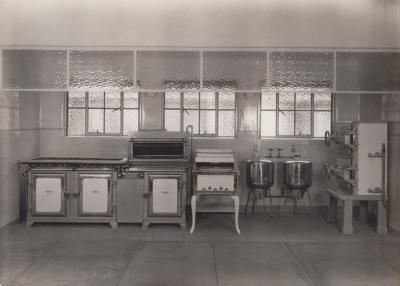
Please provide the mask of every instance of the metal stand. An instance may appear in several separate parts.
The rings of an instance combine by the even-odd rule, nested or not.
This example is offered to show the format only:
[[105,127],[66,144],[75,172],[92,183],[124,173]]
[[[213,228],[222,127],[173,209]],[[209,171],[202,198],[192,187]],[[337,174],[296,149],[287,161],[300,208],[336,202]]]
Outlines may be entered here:
[[268,197],[270,202],[270,206],[272,207],[273,206],[272,201],[273,198],[283,198],[285,199],[284,204],[286,207],[287,199],[289,199],[293,200],[293,213],[295,213],[296,206],[297,204],[297,199],[292,195],[288,195],[285,191],[284,193],[283,189],[281,195],[272,195],[270,189],[258,189],[250,188],[248,194],[245,208],[244,212],[246,215],[250,201],[251,198],[252,200],[252,214],[256,213],[255,212],[255,208],[257,204],[257,190],[261,195],[263,191],[264,193],[264,197]]

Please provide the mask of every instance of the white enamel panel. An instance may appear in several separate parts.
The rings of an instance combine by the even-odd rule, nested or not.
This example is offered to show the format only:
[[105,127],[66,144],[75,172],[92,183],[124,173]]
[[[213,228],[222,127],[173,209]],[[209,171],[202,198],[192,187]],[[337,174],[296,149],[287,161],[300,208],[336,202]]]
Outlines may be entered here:
[[153,186],[152,191],[153,195],[152,199],[153,205],[153,213],[178,213],[178,179],[153,179]]
[[215,187],[216,188],[220,191],[234,191],[234,175],[214,175],[209,174],[205,175],[198,175],[197,178],[197,190],[200,191],[211,190],[209,189],[210,187],[213,191]]
[[37,178],[36,181],[35,194],[35,198],[36,212],[41,213],[57,213],[61,212],[62,208],[62,178]]
[[377,152],[381,153],[382,148],[382,144],[385,144],[387,151],[387,123],[362,123],[360,122],[358,126],[358,177],[359,180],[358,185],[358,194],[363,195],[372,195],[367,191],[370,189],[381,188],[384,177],[383,174],[383,169],[382,159],[378,157],[368,157],[369,153],[375,154]]
[[108,209],[108,178],[84,178],[82,182],[82,213],[106,213]]

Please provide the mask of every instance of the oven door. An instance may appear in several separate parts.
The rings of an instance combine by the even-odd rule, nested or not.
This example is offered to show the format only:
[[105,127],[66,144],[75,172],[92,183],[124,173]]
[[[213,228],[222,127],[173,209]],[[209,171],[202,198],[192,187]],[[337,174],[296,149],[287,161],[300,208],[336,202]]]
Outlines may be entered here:
[[65,199],[65,185],[66,177],[65,173],[55,174],[57,173],[50,174],[33,174],[33,179],[31,195],[31,203],[34,216],[66,216]]
[[186,146],[185,141],[156,142],[152,141],[131,141],[129,145],[129,160],[137,160],[162,159],[185,159]]
[[168,216],[168,217],[181,215],[182,198],[182,175],[173,175],[169,174],[167,175],[149,175],[148,179],[149,181],[148,188],[148,215],[151,216]]
[[111,216],[112,194],[112,174],[79,174],[79,216]]

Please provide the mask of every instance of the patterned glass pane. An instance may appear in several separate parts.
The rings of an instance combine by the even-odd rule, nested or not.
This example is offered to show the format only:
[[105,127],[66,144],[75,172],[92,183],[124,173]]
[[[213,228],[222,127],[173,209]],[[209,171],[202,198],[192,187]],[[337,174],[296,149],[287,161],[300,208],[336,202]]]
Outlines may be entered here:
[[261,136],[276,136],[276,112],[274,111],[262,111],[261,114]]
[[88,112],[88,132],[91,133],[104,133],[104,110],[102,109],[89,109]]
[[336,58],[336,76],[336,89],[342,91],[389,91],[400,90],[400,53],[374,52],[338,52]]
[[294,110],[294,93],[280,93],[279,96],[279,109],[282,110]]
[[198,109],[199,107],[199,93],[197,92],[185,92],[184,95],[184,108],[194,109]]
[[218,128],[219,136],[235,136],[235,111],[219,111]]
[[312,89],[325,90],[333,88],[333,68],[334,64],[333,59],[333,53],[325,52],[272,52],[270,55],[270,84],[272,88],[281,89],[299,90],[300,89]]
[[238,52],[212,51],[203,53],[204,67],[203,66],[204,77],[204,87],[214,89],[260,89],[266,80],[266,52]]
[[220,91],[219,94],[219,109],[235,109],[235,94],[234,92],[226,91]]
[[279,112],[279,135],[283,135],[283,136],[287,135],[290,136],[294,135],[294,112],[292,111],[283,111]]
[[136,109],[126,109],[124,110],[123,123],[123,134],[126,135],[128,131],[138,131],[138,110]]
[[199,134],[199,111],[197,110],[185,110],[184,113],[184,130],[186,130],[186,127],[190,125],[194,126],[193,127],[193,134]]
[[139,106],[139,99],[138,101],[139,96],[137,92],[125,92],[124,95],[124,107],[127,108],[138,108]]
[[84,135],[85,133],[85,110],[83,109],[69,109],[68,112],[68,135]]
[[46,89],[65,89],[67,86],[67,55],[66,51],[46,50],[7,50],[3,50],[3,88]]
[[299,111],[297,112],[296,113],[296,135],[301,136],[306,136],[311,135],[311,111]]
[[119,134],[120,132],[120,113],[121,113],[119,109],[106,109],[105,112],[105,133],[110,133]]
[[104,93],[102,92],[89,92],[88,102],[88,106],[89,108],[104,107]]
[[121,96],[120,92],[106,92],[105,97],[105,107],[108,108],[120,108],[121,102]]
[[202,92],[200,95],[200,108],[203,109],[215,109],[216,107],[216,96],[215,92]]
[[200,134],[215,134],[215,119],[216,121],[215,115],[215,111],[211,111],[207,110],[208,111],[200,111]]
[[181,93],[179,92],[175,92],[167,91],[165,94],[165,108],[181,108]]
[[329,93],[315,93],[314,96],[314,110],[331,110],[331,94]]
[[275,110],[276,108],[276,93],[274,92],[263,92],[262,95],[261,103],[262,105],[262,109],[270,109]]
[[163,128],[162,119],[164,106],[163,108],[164,93],[145,92],[147,93],[141,93],[141,128],[146,130],[159,130]]
[[70,86],[76,88],[126,88],[133,87],[133,68],[134,64],[133,53],[132,51],[70,51]]
[[69,92],[68,95],[68,107],[85,107],[85,92]]
[[179,89],[196,89],[200,88],[200,53],[192,51],[137,51],[137,78],[141,88],[150,89],[166,89],[170,88]]
[[330,131],[331,131],[331,112],[314,112],[314,137],[324,137],[324,135],[327,130]]
[[179,110],[165,110],[165,129],[168,131],[178,131],[178,133],[181,129],[181,111]]
[[311,110],[311,93],[303,93],[300,92],[296,93],[296,110]]

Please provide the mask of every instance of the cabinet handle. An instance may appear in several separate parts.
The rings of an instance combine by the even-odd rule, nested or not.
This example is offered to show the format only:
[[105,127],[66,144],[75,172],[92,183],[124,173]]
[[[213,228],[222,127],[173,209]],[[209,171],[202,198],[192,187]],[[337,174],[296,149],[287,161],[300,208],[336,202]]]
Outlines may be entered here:
[[71,195],[70,194],[65,192],[64,193],[64,197],[67,198]]
[[148,196],[149,198],[148,193],[147,193],[143,194],[143,196],[144,198],[148,198]]
[[71,195],[75,198],[78,198],[80,195],[79,191],[78,193],[74,193]]

